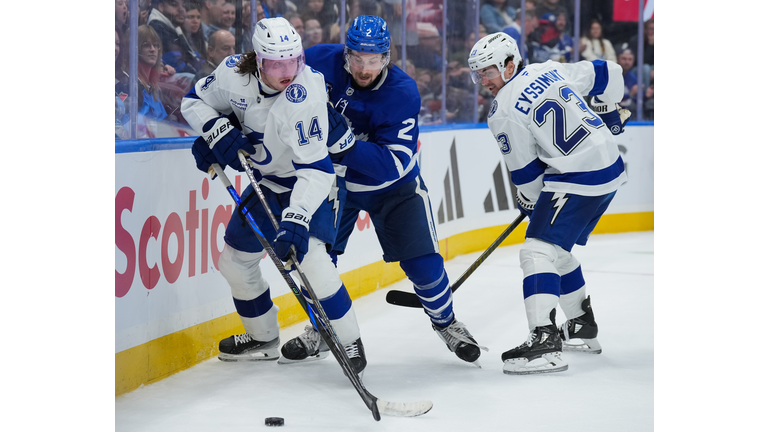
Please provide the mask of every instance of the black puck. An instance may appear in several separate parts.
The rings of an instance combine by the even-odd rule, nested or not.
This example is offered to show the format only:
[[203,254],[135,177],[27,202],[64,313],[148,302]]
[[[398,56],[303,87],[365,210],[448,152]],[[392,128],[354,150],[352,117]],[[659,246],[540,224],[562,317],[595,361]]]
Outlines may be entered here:
[[268,426],[283,426],[284,424],[284,419],[280,417],[269,417],[265,419],[265,425]]

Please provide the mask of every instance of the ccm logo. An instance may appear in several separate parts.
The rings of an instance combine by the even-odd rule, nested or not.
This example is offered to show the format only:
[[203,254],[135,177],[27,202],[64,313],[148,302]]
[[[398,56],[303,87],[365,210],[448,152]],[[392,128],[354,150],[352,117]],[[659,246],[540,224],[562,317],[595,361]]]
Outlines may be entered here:
[[285,218],[286,219],[293,219],[302,221],[306,224],[309,224],[309,218],[301,214],[297,214],[292,212],[286,213]]

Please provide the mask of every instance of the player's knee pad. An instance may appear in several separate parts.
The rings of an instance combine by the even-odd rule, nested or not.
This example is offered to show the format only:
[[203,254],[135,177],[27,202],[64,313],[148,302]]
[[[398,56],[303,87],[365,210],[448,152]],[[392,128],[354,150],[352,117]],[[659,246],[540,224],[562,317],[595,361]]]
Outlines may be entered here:
[[262,257],[262,253],[252,253],[239,251],[226,244],[225,247],[219,259],[218,264],[220,271],[230,285],[233,297],[244,300],[250,300],[258,297],[267,291],[269,287],[268,282],[264,279],[260,270],[259,265]]
[[333,295],[338,290],[342,283],[337,269],[333,264],[331,258],[326,249],[325,243],[314,237],[309,237],[308,251],[301,263],[302,268],[317,296],[321,299]]
[[540,273],[554,273],[560,275],[555,264],[558,256],[557,247],[553,244],[534,238],[527,238],[519,253],[520,265],[524,273],[524,277]]
[[444,272],[444,264],[442,256],[436,253],[433,253],[410,259],[401,261],[400,265],[404,272],[411,282],[418,286],[425,286],[433,283],[443,276]]

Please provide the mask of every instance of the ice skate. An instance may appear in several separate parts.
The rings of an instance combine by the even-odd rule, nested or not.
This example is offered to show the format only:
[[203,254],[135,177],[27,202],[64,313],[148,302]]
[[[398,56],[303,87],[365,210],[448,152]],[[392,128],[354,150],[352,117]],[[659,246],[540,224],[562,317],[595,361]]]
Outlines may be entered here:
[[601,346],[596,337],[598,333],[598,327],[594,319],[594,315],[592,310],[590,297],[587,297],[582,304],[582,308],[586,313],[576,318],[568,320],[562,324],[559,330],[560,336],[563,342],[563,351],[581,352],[595,354],[600,354],[602,350]]
[[[305,332],[297,337],[290,340],[282,346],[281,351],[282,355],[277,362],[280,364],[300,363],[320,360],[326,358],[329,354],[330,350],[320,334],[311,326],[305,326]],[[352,368],[360,375],[365,368],[367,363],[362,342],[359,337],[356,341],[344,346]]]
[[562,341],[554,324],[554,310],[552,311],[552,325],[536,327],[531,331],[526,342],[519,346],[503,353],[501,358],[504,363],[503,370],[505,374],[521,375],[526,374],[560,372],[568,369],[568,365],[562,358]]
[[279,337],[266,342],[253,339],[248,333],[238,335],[234,335],[220,341],[218,358],[223,361],[252,361],[277,360],[279,356],[278,348],[280,343]]
[[457,357],[467,362],[475,364],[477,367],[481,367],[477,361],[481,354],[480,349],[488,351],[486,347],[479,346],[468,330],[466,328],[464,324],[454,319],[447,327],[438,327],[433,324],[433,328],[440,338],[446,345],[450,351],[455,353]]

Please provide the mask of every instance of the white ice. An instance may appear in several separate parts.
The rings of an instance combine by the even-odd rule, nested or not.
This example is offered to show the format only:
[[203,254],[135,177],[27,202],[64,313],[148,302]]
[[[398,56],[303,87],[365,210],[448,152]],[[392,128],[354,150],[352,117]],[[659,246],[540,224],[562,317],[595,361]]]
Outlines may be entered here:
[[[563,353],[570,369],[560,373],[513,376],[502,373],[501,353],[524,342],[528,333],[523,303],[517,245],[497,249],[454,294],[457,320],[464,322],[480,344],[491,349],[481,355],[481,369],[456,358],[437,337],[422,310],[392,306],[385,302],[386,293],[392,289],[412,291],[407,279],[354,301],[368,360],[363,382],[374,396],[393,402],[432,400],[435,407],[425,415],[415,418],[384,417],[376,422],[332,356],[317,362],[295,365],[279,365],[274,362],[225,363],[214,358],[151,385],[115,398],[115,431],[254,431],[258,430],[297,431],[581,431],[649,431],[654,430],[654,232],[593,235],[586,247],[575,246],[573,252],[581,262],[599,329],[603,354]],[[479,255],[479,251],[446,262],[446,270],[453,281],[458,278]],[[281,331],[283,343],[303,331],[304,322]],[[281,429],[264,426],[265,417],[284,417],[285,425]],[[558,308],[558,325],[565,318]]]

